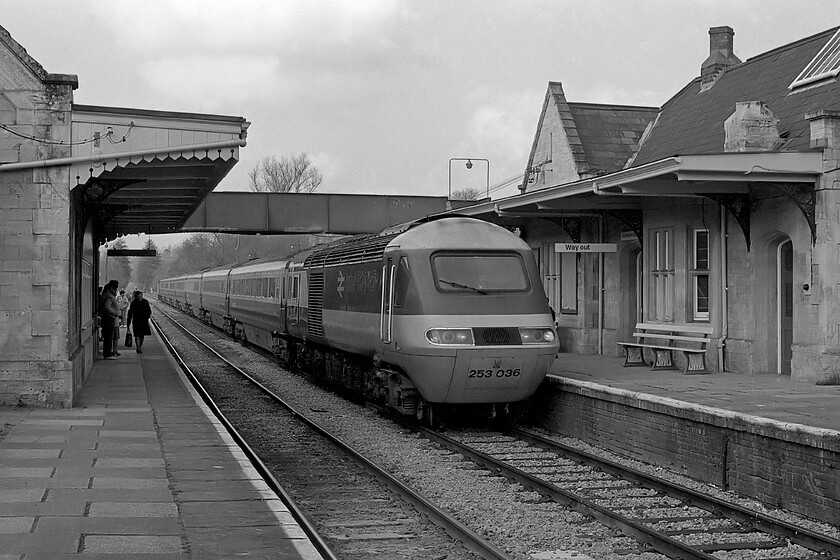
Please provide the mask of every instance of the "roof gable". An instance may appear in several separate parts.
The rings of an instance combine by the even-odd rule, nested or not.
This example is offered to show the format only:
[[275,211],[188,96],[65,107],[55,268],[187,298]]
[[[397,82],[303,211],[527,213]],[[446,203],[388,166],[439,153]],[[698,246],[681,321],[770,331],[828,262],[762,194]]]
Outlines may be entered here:
[[792,91],[788,87],[837,30],[835,28],[757,56],[725,70],[712,87],[704,91],[700,91],[700,78],[693,80],[664,105],[656,123],[648,133],[632,165],[637,166],[675,155],[720,153],[724,151],[724,122],[735,110],[736,102],[763,101],[776,117],[780,119],[778,126],[783,142],[781,150],[800,151],[810,149],[809,123],[805,118],[806,113],[823,109],[840,110],[840,84],[835,80]]
[[[48,73],[35,59],[31,57],[23,47],[18,42],[14,40],[6,29],[0,26],[0,50],[5,50],[12,55],[21,63],[19,68],[25,68],[32,76],[36,78],[42,83],[62,83],[70,85],[75,89],[78,85],[78,78],[74,75]],[[4,76],[0,74],[0,82],[15,82],[22,79],[20,75],[14,77],[9,75]],[[10,72],[12,69],[7,63],[3,67],[4,74]]]
[[[659,108],[567,102],[561,82],[549,82],[525,172],[524,186],[541,176],[541,183],[569,182],[586,176],[600,175],[621,169],[634,152],[648,124],[658,113]],[[551,177],[545,178],[545,172],[551,173]],[[544,169],[548,164],[552,164],[550,169]]]

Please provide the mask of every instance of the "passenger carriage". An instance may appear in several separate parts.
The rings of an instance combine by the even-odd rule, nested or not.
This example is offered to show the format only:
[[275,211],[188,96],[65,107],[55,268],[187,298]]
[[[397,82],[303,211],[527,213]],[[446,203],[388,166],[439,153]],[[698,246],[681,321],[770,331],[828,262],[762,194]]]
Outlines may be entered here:
[[203,272],[198,272],[185,275],[183,280],[184,286],[183,293],[184,291],[183,311],[191,315],[198,317],[200,314],[199,310],[202,306],[201,301],[201,281]]
[[231,269],[228,277],[229,301],[230,333],[240,340],[268,349],[272,348],[273,338],[271,334],[281,328],[280,315],[280,292],[278,280],[285,267],[286,259],[279,260],[257,260]]
[[201,282],[201,306],[199,310],[199,316],[203,321],[216,327],[229,331],[226,327],[226,318],[229,322],[229,309],[228,286],[230,272],[233,267],[229,265],[204,271]]

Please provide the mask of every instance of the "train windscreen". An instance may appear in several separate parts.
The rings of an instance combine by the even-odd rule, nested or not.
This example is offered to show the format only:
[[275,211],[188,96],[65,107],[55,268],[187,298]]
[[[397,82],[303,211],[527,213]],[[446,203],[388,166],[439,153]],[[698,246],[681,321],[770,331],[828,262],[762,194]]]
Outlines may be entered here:
[[524,261],[518,253],[445,253],[432,254],[432,266],[437,289],[445,293],[477,293],[524,292],[531,289]]

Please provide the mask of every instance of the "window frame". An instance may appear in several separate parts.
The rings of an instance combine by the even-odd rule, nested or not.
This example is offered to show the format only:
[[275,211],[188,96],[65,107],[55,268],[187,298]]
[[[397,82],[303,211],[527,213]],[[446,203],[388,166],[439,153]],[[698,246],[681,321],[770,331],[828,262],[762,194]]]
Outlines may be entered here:
[[651,259],[649,263],[650,275],[650,292],[652,297],[648,298],[650,316],[658,321],[665,322],[671,322],[675,321],[674,290],[676,272],[674,264],[674,227],[656,228],[649,231],[650,238],[649,243]]
[[[710,322],[710,292],[711,244],[710,233],[708,228],[694,227],[689,232],[690,249],[689,253],[690,259],[688,270],[690,284],[689,286],[690,308],[693,321],[700,322]],[[705,278],[705,296],[701,296],[700,282]],[[705,247],[702,247],[698,240],[701,236],[705,236]],[[702,310],[701,300],[705,299],[705,310]],[[701,256],[704,250],[705,256]]]

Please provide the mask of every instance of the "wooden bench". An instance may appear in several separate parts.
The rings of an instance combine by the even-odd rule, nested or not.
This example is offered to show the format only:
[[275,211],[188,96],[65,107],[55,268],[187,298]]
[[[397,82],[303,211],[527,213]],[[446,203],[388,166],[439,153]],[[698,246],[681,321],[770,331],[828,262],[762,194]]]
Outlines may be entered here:
[[[677,369],[673,362],[672,351],[682,352],[686,358],[686,366],[683,373],[708,373],[705,361],[706,346],[713,331],[713,326],[699,324],[693,325],[664,323],[637,323],[633,335],[635,342],[617,342],[625,351],[625,367],[649,365],[652,370],[669,369]],[[645,361],[644,348],[652,349],[656,356],[651,364]]]

